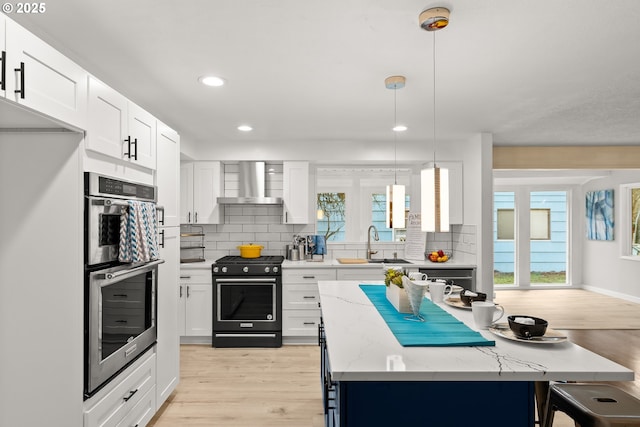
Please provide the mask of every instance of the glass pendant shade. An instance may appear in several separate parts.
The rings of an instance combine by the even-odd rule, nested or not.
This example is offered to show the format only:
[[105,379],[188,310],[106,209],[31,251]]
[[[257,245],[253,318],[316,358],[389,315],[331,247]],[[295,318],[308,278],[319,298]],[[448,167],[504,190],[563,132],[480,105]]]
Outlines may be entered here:
[[387,185],[386,190],[386,228],[405,228],[405,185]]
[[449,176],[448,169],[433,167],[435,168],[423,169],[421,172],[421,227],[422,231],[431,232],[449,232]]

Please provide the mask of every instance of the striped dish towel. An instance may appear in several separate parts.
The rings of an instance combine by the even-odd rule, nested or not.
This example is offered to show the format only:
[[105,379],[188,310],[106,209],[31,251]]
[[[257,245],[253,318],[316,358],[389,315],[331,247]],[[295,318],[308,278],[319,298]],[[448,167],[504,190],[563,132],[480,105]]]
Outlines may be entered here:
[[156,206],[152,203],[128,200],[129,208],[124,210],[122,214],[120,232],[119,261],[123,262],[132,263],[148,262],[152,260],[158,259],[157,226],[156,211]]

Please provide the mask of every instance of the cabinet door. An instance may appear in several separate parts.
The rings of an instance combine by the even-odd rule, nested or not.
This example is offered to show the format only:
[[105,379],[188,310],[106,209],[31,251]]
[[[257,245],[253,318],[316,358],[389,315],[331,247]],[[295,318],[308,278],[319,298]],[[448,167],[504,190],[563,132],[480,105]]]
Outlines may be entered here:
[[204,224],[218,224],[222,222],[223,216],[223,207],[217,203],[217,198],[222,196],[223,177],[221,163],[219,162],[198,162],[194,164],[194,182],[193,186],[194,204],[194,214],[193,223]]
[[[152,115],[135,104],[129,102],[128,107],[128,135],[133,142],[131,148],[134,152],[129,154],[128,158],[134,163],[152,169],[156,169],[156,119]],[[127,143],[123,144],[123,153],[130,151]]]
[[283,162],[283,181],[284,223],[289,224],[305,224],[309,223],[309,205],[310,201],[309,192],[309,169],[308,162]]
[[178,290],[178,330],[179,336],[186,336],[186,284],[180,283]]
[[211,336],[212,332],[212,284],[190,284],[186,286],[186,336]]
[[86,129],[87,106],[87,81],[88,73],[72,61],[10,19],[6,18],[6,54],[7,62],[5,70],[6,82],[5,92],[6,98],[58,120],[75,126],[82,129]]
[[159,230],[161,231],[159,255],[165,262],[159,265],[158,271],[157,311],[158,317],[156,361],[157,365],[156,386],[158,406],[162,404],[176,387],[179,381],[179,349],[178,308],[179,300],[174,292],[178,285],[179,269],[179,227],[164,227]]
[[6,22],[7,20],[4,15],[0,15],[0,53],[4,54],[0,60],[0,69],[5,71],[1,73],[5,76],[4,80],[0,80],[0,97],[5,97],[6,89],[3,88],[6,87],[6,74],[10,71],[6,62],[6,40],[5,36],[6,32]]
[[194,163],[182,163],[180,167],[180,224],[189,224],[193,223],[194,217],[193,213],[194,193]]
[[85,148],[118,159],[122,159],[122,152],[127,130],[127,106],[128,102],[126,98],[105,84],[90,76],[88,79],[89,89],[88,112],[88,127]]
[[160,122],[157,122],[157,159],[156,182],[158,189],[158,205],[164,207],[164,226],[177,226],[180,224],[178,214],[178,183],[180,178],[179,169],[179,148],[180,142],[179,135],[167,126]]

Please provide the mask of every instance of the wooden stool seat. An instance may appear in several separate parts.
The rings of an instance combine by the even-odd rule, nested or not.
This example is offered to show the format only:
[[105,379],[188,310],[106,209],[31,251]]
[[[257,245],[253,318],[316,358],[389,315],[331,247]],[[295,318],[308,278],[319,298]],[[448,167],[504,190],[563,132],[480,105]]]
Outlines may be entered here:
[[602,384],[576,383],[556,383],[550,385],[546,410],[546,414],[543,427],[551,427],[553,422],[554,414],[557,409],[564,412],[582,427],[621,427],[640,426],[640,401],[622,390],[613,386]]

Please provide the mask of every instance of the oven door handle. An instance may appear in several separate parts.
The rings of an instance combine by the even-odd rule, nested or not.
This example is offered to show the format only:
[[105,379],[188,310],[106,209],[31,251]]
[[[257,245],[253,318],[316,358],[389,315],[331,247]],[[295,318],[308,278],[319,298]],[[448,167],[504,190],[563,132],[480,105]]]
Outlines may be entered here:
[[240,278],[236,279],[232,278],[216,278],[216,283],[271,283],[275,283],[277,279],[273,278]]
[[127,278],[125,277],[136,275],[143,271],[151,268],[165,262],[166,261],[161,259],[159,260],[155,260],[140,266],[129,269],[116,272],[108,273],[97,274],[96,277],[99,280],[109,280],[121,278]]
[[124,200],[108,199],[92,199],[90,204],[97,206],[116,206],[129,207],[128,201]]

